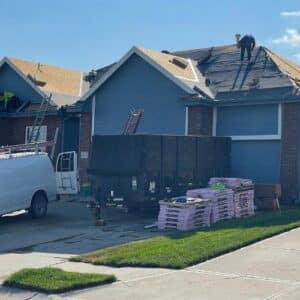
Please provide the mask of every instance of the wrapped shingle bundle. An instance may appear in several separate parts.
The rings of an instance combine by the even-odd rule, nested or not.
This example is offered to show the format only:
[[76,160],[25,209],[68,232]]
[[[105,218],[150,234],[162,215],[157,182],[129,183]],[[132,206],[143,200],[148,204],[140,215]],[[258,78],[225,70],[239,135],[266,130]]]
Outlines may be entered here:
[[233,190],[234,194],[234,214],[236,218],[250,216],[254,214],[254,186],[252,180],[248,179],[238,178],[220,178],[214,177],[209,180],[209,185],[213,185],[221,183],[225,185],[225,187]]
[[231,178],[223,177],[225,178],[219,177],[212,177],[211,179],[210,177],[209,184],[210,186],[217,183],[222,183],[227,187],[225,188],[234,189],[241,187],[248,187],[253,186],[253,184],[252,180],[248,179],[238,178]]
[[[186,231],[210,226],[211,201],[207,199],[202,199],[196,198],[186,197],[186,202],[179,201],[178,202],[179,198],[174,198],[170,201],[160,201],[160,212],[158,218],[158,229],[162,230],[169,229],[175,229],[183,231]],[[182,198],[180,196],[180,201]]]
[[192,197],[199,197],[209,199],[211,200],[212,209],[211,218],[211,223],[214,223],[234,217],[234,204],[233,197],[234,193],[231,189],[227,189],[217,190],[210,188],[203,188],[197,189],[187,191],[187,196]]

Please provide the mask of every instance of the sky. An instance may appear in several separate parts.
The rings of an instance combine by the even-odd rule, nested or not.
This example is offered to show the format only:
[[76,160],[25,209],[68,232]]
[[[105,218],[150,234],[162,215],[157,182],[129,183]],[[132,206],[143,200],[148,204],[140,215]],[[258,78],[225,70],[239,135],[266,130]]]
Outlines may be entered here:
[[37,0],[0,0],[0,38],[0,56],[14,57],[86,71],[104,66],[118,60],[134,45],[159,50],[180,50],[231,44],[235,42],[235,33],[245,34],[249,33],[256,37],[257,43],[266,47],[300,64],[300,0],[220,0],[216,1],[198,0],[101,0],[53,0],[49,1]]

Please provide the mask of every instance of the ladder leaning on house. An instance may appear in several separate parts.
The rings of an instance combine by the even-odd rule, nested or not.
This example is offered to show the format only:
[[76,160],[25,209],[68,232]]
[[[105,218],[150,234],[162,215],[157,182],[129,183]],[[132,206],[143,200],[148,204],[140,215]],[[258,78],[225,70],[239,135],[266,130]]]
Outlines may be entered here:
[[138,109],[140,110],[132,111],[130,113],[124,129],[123,134],[125,135],[130,134],[134,134],[136,133],[140,122],[144,112],[142,109]]
[[45,118],[52,96],[52,94],[49,95],[51,96],[43,98],[38,111],[34,120],[34,122],[30,132],[29,131],[29,136],[25,144],[10,145],[4,146],[0,146],[0,153],[7,153],[33,150],[38,151],[42,148],[51,147],[50,158],[53,160],[55,153],[55,148],[58,138],[59,128],[56,129],[53,141],[48,141],[39,142],[40,130]]
[[37,112],[35,119],[27,140],[27,143],[35,143],[39,141],[40,131],[42,125],[44,121],[52,96],[52,94],[49,95],[51,96],[43,98],[38,111]]

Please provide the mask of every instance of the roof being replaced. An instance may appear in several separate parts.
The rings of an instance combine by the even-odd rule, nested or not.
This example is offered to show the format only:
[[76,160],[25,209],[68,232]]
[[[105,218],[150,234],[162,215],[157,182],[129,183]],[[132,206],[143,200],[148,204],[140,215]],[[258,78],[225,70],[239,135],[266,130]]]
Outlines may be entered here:
[[[99,72],[98,80],[94,83],[91,89],[81,98],[81,102],[87,99],[124,63],[134,54],[139,56],[168,78],[185,91],[187,95],[193,95],[197,94],[199,98],[204,98],[202,97],[211,98],[212,96],[211,91],[205,86],[203,77],[197,69],[195,62],[188,58],[184,58],[171,54],[138,47],[132,47],[118,62],[108,67],[103,68],[104,72]],[[200,93],[195,90],[195,87],[202,91]]]
[[241,63],[240,56],[240,50],[234,45],[215,47],[182,51],[172,52],[176,55],[194,61],[197,65],[197,69],[205,79],[206,86],[210,89],[216,99],[235,97],[234,94],[244,95],[248,96],[259,91],[270,89],[281,89],[287,91],[291,94],[297,92],[297,88],[300,87],[300,66],[280,57],[264,47],[259,46],[253,50],[251,62],[249,65],[245,54],[245,59]]
[[41,90],[47,93],[60,94],[68,96],[79,98],[82,94],[82,72],[68,69],[60,67],[37,63],[15,58],[8,58],[10,62],[11,62],[28,78]]

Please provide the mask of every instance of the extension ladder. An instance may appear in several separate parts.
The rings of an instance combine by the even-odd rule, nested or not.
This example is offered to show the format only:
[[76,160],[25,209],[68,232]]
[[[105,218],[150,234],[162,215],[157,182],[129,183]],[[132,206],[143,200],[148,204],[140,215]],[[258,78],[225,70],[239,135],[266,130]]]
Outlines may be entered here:
[[144,112],[142,109],[138,109],[140,110],[132,111],[130,113],[128,119],[123,132],[124,135],[131,134],[135,134],[137,131],[139,124]]

